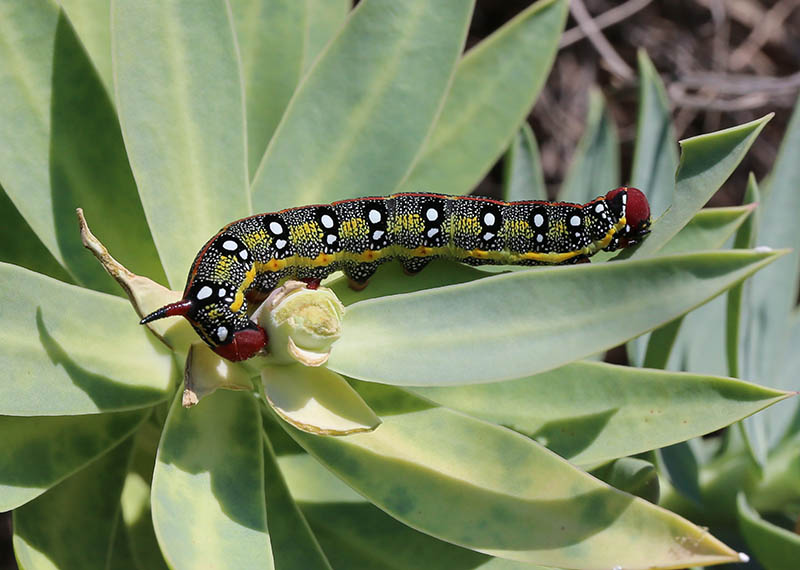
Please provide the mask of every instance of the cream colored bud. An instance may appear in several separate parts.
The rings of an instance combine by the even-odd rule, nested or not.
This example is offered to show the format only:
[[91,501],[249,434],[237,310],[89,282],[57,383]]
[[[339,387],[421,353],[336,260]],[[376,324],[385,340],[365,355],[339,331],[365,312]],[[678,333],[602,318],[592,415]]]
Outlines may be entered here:
[[319,366],[327,361],[332,345],[341,335],[344,307],[332,290],[322,287],[315,289],[308,289],[304,283],[297,281],[289,281],[280,287],[276,288],[251,317],[256,322],[266,331],[269,338],[269,351],[274,362],[291,363],[297,361],[308,366]]

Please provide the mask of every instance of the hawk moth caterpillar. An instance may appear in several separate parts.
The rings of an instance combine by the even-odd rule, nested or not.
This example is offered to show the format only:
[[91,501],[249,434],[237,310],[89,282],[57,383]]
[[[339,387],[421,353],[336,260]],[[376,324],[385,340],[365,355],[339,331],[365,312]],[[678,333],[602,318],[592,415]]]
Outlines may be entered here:
[[218,354],[232,361],[249,359],[268,345],[265,331],[248,318],[246,297],[265,296],[283,280],[291,277],[305,281],[312,287],[335,270],[343,270],[354,285],[363,286],[381,263],[397,258],[409,274],[419,272],[432,258],[447,258],[470,264],[550,265],[585,262],[599,250],[612,251],[635,244],[648,233],[651,212],[645,195],[636,188],[620,187],[585,204],[535,201],[505,202],[489,198],[423,193],[402,193],[384,197],[355,198],[324,205],[311,205],[251,216],[228,224],[205,244],[192,263],[182,300],[160,308],[142,319],[142,324],[170,316],[185,316],[202,339]]

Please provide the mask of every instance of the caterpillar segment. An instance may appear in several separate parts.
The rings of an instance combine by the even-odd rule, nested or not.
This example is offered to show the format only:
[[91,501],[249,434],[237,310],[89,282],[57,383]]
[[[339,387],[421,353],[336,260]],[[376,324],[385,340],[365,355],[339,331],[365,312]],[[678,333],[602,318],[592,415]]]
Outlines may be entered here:
[[182,300],[159,309],[141,320],[142,324],[173,315],[186,317],[202,339],[217,353],[232,361],[248,359],[267,347],[267,333],[248,318],[248,301],[263,299],[287,277],[305,281],[313,287],[334,271],[342,270],[355,288],[362,288],[382,263],[398,259],[407,274],[415,274],[435,258],[449,258],[468,264],[545,265],[583,263],[600,250],[612,251],[633,245],[649,233],[650,211],[646,196],[635,188],[621,187],[585,204],[534,201],[504,202],[488,198],[421,193],[405,193],[384,197],[357,198],[324,205],[305,206],[241,219],[224,227],[202,247],[191,267]]

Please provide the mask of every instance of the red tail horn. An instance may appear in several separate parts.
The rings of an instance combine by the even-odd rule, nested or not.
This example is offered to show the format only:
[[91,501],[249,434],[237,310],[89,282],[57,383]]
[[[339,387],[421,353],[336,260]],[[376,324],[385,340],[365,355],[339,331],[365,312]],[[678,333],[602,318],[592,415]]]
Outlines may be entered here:
[[192,300],[181,300],[160,308],[141,319],[140,324],[146,324],[166,317],[177,316],[185,316],[192,307]]

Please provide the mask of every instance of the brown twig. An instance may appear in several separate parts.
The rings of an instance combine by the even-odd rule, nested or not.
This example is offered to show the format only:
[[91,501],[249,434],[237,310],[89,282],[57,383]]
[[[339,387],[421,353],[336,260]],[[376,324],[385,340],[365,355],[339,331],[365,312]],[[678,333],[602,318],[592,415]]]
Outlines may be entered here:
[[[643,9],[650,4],[653,0],[629,0],[621,5],[607,11],[594,18],[594,22],[598,30],[602,30],[618,23],[628,18]],[[565,31],[562,35],[559,44],[559,48],[562,49],[579,41],[587,37],[587,35],[581,26],[576,26]]]
[[781,30],[784,22],[798,5],[797,0],[781,0],[768,10],[763,18],[757,22],[748,37],[730,54],[729,67],[733,70],[739,70],[747,66],[777,30]]
[[592,18],[585,6],[582,0],[571,0],[570,5],[570,11],[580,27],[603,59],[612,73],[627,82],[634,80],[634,75],[633,71],[617,53],[602,33],[596,23]]

